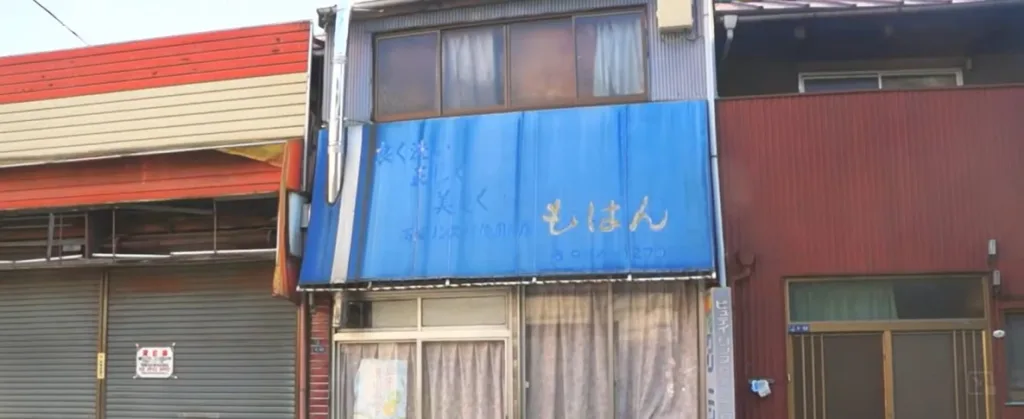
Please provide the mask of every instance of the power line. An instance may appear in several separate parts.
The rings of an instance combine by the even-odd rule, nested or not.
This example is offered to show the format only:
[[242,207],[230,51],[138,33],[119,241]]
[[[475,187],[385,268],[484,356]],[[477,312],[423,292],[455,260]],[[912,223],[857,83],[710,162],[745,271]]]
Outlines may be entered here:
[[66,24],[52,12],[46,7],[37,0],[32,0],[35,4],[49,15],[69,32],[85,45],[88,47],[89,43],[85,41],[82,37]]

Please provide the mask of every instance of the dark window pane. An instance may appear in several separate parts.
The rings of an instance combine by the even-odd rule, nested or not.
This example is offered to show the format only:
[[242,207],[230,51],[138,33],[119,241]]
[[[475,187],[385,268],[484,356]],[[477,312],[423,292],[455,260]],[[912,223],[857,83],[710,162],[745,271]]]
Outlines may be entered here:
[[902,279],[881,279],[832,280],[817,282],[797,282],[789,285],[790,320],[794,322],[949,319],[984,319],[984,305],[981,280],[973,278],[906,278]]
[[645,88],[644,59],[644,42],[642,17],[639,13],[580,17],[576,19],[576,46],[578,95],[582,98],[595,98],[644,94]]
[[[956,404],[957,376],[952,332],[939,333],[894,333],[892,338],[895,417],[900,418],[956,419],[959,417]],[[960,387],[964,387],[964,383],[960,383]]]
[[828,78],[812,78],[804,79],[804,93],[834,92],[868,90],[879,90],[879,79],[873,75],[869,77]]
[[1006,315],[1005,320],[1006,344],[1008,363],[1009,388],[1010,388],[1011,401],[1024,401],[1024,313],[1015,313]]
[[521,107],[561,105],[574,103],[576,95],[575,68],[575,53],[572,23],[570,19],[551,20],[517,23],[509,26],[510,49],[509,54],[511,66],[510,75],[510,96],[512,105]]
[[882,88],[897,90],[916,89],[937,88],[954,87],[958,86],[956,74],[937,74],[933,75],[912,75],[882,76]]
[[883,418],[885,411],[884,403],[882,341],[881,333],[866,334],[822,334],[796,335],[791,337],[793,364],[793,382],[795,417],[803,419],[850,419]]
[[447,31],[443,33],[442,42],[443,59],[442,63],[443,85],[443,107],[444,111],[480,108],[493,108],[505,104],[504,81],[504,31],[502,27],[490,27]]
[[376,116],[385,117],[406,114],[427,114],[437,111],[437,81],[438,37],[437,33],[424,34],[380,39],[376,45]]

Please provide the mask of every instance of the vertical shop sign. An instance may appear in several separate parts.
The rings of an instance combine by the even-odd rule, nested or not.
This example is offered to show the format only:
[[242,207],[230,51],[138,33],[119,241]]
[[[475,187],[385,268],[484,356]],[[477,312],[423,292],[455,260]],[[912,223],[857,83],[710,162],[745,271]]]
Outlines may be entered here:
[[735,419],[735,389],[733,343],[733,318],[731,292],[730,288],[715,287],[709,290],[705,298],[706,344],[706,377],[705,381],[707,389],[706,399],[707,411],[707,419]]

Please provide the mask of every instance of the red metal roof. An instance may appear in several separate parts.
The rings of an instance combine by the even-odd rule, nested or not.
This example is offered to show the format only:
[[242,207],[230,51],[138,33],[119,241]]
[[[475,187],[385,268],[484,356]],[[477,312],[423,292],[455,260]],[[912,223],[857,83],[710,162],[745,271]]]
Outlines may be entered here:
[[307,71],[310,21],[203,33],[0,58],[0,104],[21,102],[185,84],[303,72]]

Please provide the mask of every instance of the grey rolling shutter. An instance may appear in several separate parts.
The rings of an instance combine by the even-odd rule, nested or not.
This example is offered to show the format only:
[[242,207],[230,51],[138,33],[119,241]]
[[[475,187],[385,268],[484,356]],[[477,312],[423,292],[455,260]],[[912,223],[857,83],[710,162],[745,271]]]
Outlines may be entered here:
[[[106,419],[214,418],[221,419],[291,419],[295,415],[296,331],[297,308],[290,302],[270,297],[272,265],[250,263],[246,265],[211,265],[190,267],[130,269],[113,271],[111,275],[108,320],[108,365],[106,391]],[[136,363],[136,344],[143,346],[175,345],[174,379],[134,379]]]
[[100,273],[69,270],[50,270],[46,271],[17,271],[3,272],[0,282],[0,419],[62,419],[95,418],[96,382],[96,361],[100,299]]

